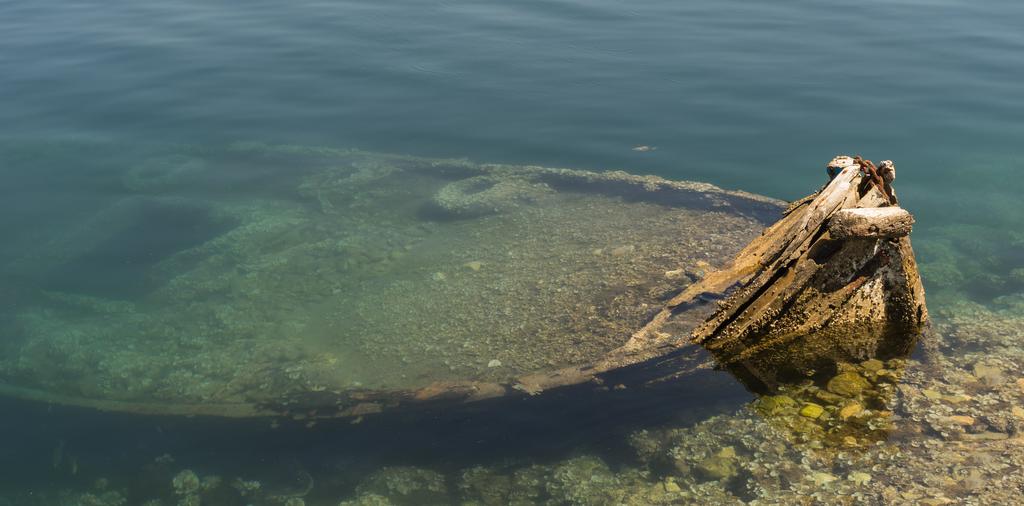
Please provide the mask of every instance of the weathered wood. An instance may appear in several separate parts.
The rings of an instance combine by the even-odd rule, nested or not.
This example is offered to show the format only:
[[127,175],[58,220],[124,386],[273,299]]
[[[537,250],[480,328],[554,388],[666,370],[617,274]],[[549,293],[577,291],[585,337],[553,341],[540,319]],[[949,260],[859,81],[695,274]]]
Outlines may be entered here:
[[711,316],[693,330],[690,338],[710,351],[719,364],[734,369],[739,368],[762,384],[790,374],[809,374],[838,362],[908,354],[927,318],[923,291],[908,235],[914,218],[898,206],[891,185],[896,167],[887,160],[879,170],[868,173],[869,162],[849,157],[837,157],[828,165],[832,180],[818,193],[793,204],[782,219],[744,249],[729,266],[686,288],[632,338],[639,342],[652,333],[657,333],[682,308],[694,303],[702,294],[728,292],[728,296]]
[[911,232],[914,219],[910,213],[899,207],[844,209],[837,211],[828,224],[828,230],[831,236],[836,239],[865,238],[889,238],[906,236]]

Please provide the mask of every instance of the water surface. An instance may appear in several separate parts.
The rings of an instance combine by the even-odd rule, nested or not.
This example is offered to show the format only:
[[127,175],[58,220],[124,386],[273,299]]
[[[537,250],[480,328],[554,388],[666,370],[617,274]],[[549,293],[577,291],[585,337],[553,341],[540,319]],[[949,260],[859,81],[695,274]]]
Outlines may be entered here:
[[[16,262],[66,255],[75,248],[49,248],[54,237],[74,237],[71,229],[132,196],[203,199],[240,208],[278,199],[290,206],[302,200],[296,181],[308,175],[298,163],[218,164],[193,186],[154,188],[124,179],[133,169],[153,178],[183,164],[147,166],[158,154],[212,152],[243,143],[341,148],[427,157],[628,172],[707,182],[784,199],[803,197],[824,182],[824,163],[840,152],[896,161],[900,202],[917,216],[914,240],[932,312],[942,324],[942,375],[909,367],[900,384],[904,419],[919,417],[931,453],[903,456],[907,475],[874,476],[875,494],[892,488],[902,501],[916,501],[920,482],[954,498],[981,494],[996,503],[1010,487],[976,485],[1006,459],[944,467],[946,442],[958,434],[1018,434],[1016,383],[1024,356],[1024,245],[1020,139],[1024,137],[1024,37],[1024,6],[1010,1],[789,2],[753,5],[746,2],[497,1],[172,2],[0,1],[0,232],[4,237],[0,328],[25,329],[25,323],[9,316],[30,307],[47,307],[31,323],[80,344],[97,334],[56,325],[81,299],[56,303],[51,292],[102,295],[114,305],[153,293],[155,282],[142,274],[174,253],[199,246],[238,224],[230,218],[147,203],[134,210],[143,218],[43,275]],[[752,395],[725,379],[714,390],[670,389],[671,394],[601,398],[559,411],[545,404],[514,416],[438,414],[438,423],[379,421],[392,432],[341,425],[309,429],[302,420],[274,433],[265,420],[243,429],[213,421],[121,417],[8,401],[4,433],[22,440],[3,449],[4,491],[12,504],[59,504],[58,499],[29,492],[62,488],[82,495],[101,477],[114,489],[139,480],[131,471],[152,464],[151,483],[128,491],[131,504],[157,497],[177,501],[168,477],[190,468],[202,476],[261,477],[280,496],[303,490],[305,473],[317,478],[307,503],[328,504],[380,487],[363,479],[383,466],[417,466],[445,473],[453,501],[477,496],[457,487],[468,468],[490,466],[509,476],[537,463],[564,480],[523,501],[600,502],[598,496],[566,492],[578,473],[615,480],[615,490],[691,475],[672,462],[702,461],[722,450],[699,446],[731,431],[773,442],[758,423],[734,414]],[[749,469],[719,487],[698,472],[691,473],[703,499],[806,492],[797,477],[773,490]],[[823,465],[794,472],[825,491],[867,492],[853,464]],[[53,363],[53,380],[88,385],[97,379],[68,377],[81,367]],[[645,447],[639,433],[666,425],[679,428]],[[414,233],[407,231],[382,240],[386,251],[401,250]],[[22,352],[13,329],[0,346],[8,359]],[[80,363],[119,371],[96,349]],[[996,441],[971,451],[979,456],[1008,451]],[[358,441],[365,430],[370,443],[321,447],[325,440]],[[953,431],[949,416],[971,416],[973,423]],[[120,385],[139,387],[138,376],[125,369]],[[575,455],[602,457],[610,471],[587,460],[566,460]],[[629,474],[630,465],[649,469],[643,480]],[[36,358],[63,356],[42,346]],[[217,445],[237,429],[240,442]],[[476,435],[473,441],[451,435],[461,429]],[[801,457],[779,453],[778,466]],[[177,348],[164,350],[172,357],[193,352]],[[835,484],[814,473],[841,476]]]

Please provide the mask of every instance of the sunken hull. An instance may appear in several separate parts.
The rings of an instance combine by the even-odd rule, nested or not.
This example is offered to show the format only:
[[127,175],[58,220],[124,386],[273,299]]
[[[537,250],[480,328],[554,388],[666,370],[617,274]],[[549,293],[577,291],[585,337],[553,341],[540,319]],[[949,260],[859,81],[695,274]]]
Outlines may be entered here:
[[[814,199],[832,202],[831,208],[809,203],[787,213],[781,201],[707,185],[625,174],[423,159],[352,151],[286,146],[238,145],[161,153],[109,176],[125,191],[116,199],[70,215],[47,237],[12,246],[4,257],[5,296],[19,302],[4,307],[0,323],[7,338],[0,368],[0,393],[21,398],[130,413],[319,419],[516,398],[548,391],[654,385],[682,376],[698,383],[721,364],[755,388],[791,373],[805,374],[829,361],[900,355],[913,345],[912,331],[924,321],[923,298],[907,235],[829,239],[829,219],[837,210],[871,204],[870,194],[840,199],[828,188],[857,184],[858,170],[844,171]],[[767,296],[781,288],[779,272],[802,272],[781,298]],[[834,309],[827,318],[814,305],[823,303]],[[156,227],[162,240],[145,235]],[[820,265],[807,273],[797,266]]]
[[891,177],[874,185],[860,160],[840,155],[829,163],[828,172],[835,175],[822,190],[790,205],[785,216],[740,252],[730,265],[684,290],[637,335],[641,337],[657,332],[707,293],[729,293],[712,315],[692,330],[692,342],[709,350],[719,365],[728,369],[754,390],[767,391],[786,381],[834,371],[837,363],[852,363],[874,358],[885,360],[909,355],[928,321],[924,293],[909,236],[913,222],[913,216],[898,206],[891,183],[896,171],[890,161]]

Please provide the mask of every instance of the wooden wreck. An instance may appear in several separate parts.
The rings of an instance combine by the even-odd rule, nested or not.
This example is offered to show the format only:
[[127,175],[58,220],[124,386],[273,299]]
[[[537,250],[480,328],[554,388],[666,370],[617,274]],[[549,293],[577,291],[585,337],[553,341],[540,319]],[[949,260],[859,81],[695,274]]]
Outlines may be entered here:
[[766,230],[763,235],[745,248],[726,269],[714,272],[673,299],[634,339],[644,341],[671,323],[675,315],[707,294],[729,293],[716,311],[691,332],[692,343],[708,349],[718,362],[753,385],[769,386],[788,376],[809,375],[836,362],[909,355],[927,319],[924,293],[909,237],[914,218],[898,204],[892,185],[896,168],[890,160],[877,166],[858,157],[838,156],[827,165],[831,180],[821,191],[792,203],[781,220]]
[[589,365],[520,376],[508,384],[473,382],[438,383],[414,392],[366,393],[355,406],[335,412],[344,417],[405,405],[433,406],[507,398],[522,394],[537,395],[555,389],[605,388],[609,385],[650,386],[678,379],[694,378],[705,370],[726,369],[752,391],[766,391],[790,379],[831,372],[837,363],[905,357],[912,351],[928,320],[924,294],[909,236],[914,221],[911,214],[899,206],[892,184],[896,168],[890,160],[877,166],[859,157],[838,156],[826,165],[830,180],[820,191],[791,203],[780,219],[747,246],[724,268],[710,272],[672,298],[621,346]]
[[[595,173],[527,167],[512,169],[512,186],[539,185],[556,189],[565,185],[639,199],[707,207],[726,207],[741,212],[756,208],[757,213],[783,216],[738,253],[732,261],[688,284],[680,277],[678,293],[651,310],[646,325],[622,336],[622,345],[583,365],[520,374],[508,381],[473,379],[435,382],[415,388],[321,388],[230,402],[177,402],[88,397],[0,383],[0,394],[61,404],[135,413],[226,416],[231,417],[300,416],[302,420],[359,416],[410,407],[437,407],[489,400],[493,402],[570,387],[584,389],[607,385],[644,386],[717,368],[728,369],[751,389],[762,390],[793,377],[807,377],[841,362],[908,355],[928,317],[922,287],[909,237],[914,218],[899,206],[892,184],[896,173],[892,162],[874,163],[841,155],[826,165],[830,181],[819,191],[783,209],[771,199],[699,185],[617,173]],[[508,167],[483,167],[483,177],[473,171],[471,181],[508,172]],[[470,169],[457,165],[461,177]],[[428,163],[422,170],[437,169]]]

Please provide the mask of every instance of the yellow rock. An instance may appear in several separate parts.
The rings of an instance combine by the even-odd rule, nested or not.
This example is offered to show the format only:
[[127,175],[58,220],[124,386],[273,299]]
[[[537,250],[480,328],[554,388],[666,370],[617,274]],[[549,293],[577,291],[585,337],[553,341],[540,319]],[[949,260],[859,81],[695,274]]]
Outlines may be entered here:
[[1015,417],[1019,418],[1024,419],[1024,408],[1022,408],[1018,406],[1015,406],[1011,408],[1011,412]]
[[666,279],[677,279],[682,278],[685,274],[685,269],[677,269],[673,270],[665,271],[664,275]]
[[732,458],[736,457],[736,452],[734,447],[730,446],[721,449],[717,454],[719,457],[728,458]]
[[970,396],[960,395],[947,395],[943,396],[943,400],[953,404],[959,404],[967,402],[971,400]]
[[671,493],[677,493],[681,492],[681,488],[674,481],[668,480],[664,482],[664,488],[666,492]]
[[478,271],[482,268],[483,264],[482,262],[478,261],[472,261],[464,264],[464,267],[466,267],[474,271]]
[[857,485],[862,485],[866,484],[871,481],[871,477],[869,474],[862,472],[853,472],[848,475],[847,479],[853,482]]
[[828,382],[827,387],[828,391],[838,395],[849,397],[854,397],[860,395],[862,391],[870,387],[870,383],[856,372],[849,371],[841,373],[834,377]]
[[955,501],[942,496],[938,496],[940,497],[929,498],[921,500],[917,503],[923,506],[941,506],[952,503]]
[[929,389],[923,389],[922,394],[927,398],[933,400],[937,400],[942,398],[942,394],[937,391]]
[[834,481],[838,478],[831,474],[823,472],[818,472],[811,475],[811,480],[816,484],[814,485],[820,486]]
[[969,426],[974,425],[975,421],[973,417],[965,415],[954,415],[948,417],[948,420],[959,425],[964,426]]
[[799,412],[800,415],[809,418],[815,419],[819,417],[823,414],[824,410],[822,406],[812,403],[806,403]]
[[738,470],[738,464],[735,459],[725,458],[716,455],[707,458],[697,464],[697,471],[708,478],[715,480],[728,480],[737,474]]
[[863,407],[858,403],[854,403],[843,406],[838,413],[840,419],[845,420],[857,415],[863,411]]

